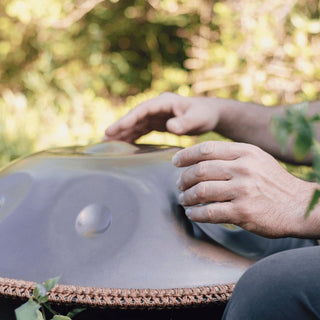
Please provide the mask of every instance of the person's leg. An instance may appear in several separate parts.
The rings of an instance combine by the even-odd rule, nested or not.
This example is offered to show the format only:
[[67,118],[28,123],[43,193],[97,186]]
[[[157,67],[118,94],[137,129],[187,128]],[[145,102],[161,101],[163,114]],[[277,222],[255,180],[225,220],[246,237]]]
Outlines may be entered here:
[[274,254],[259,261],[250,267],[244,274],[237,283],[230,300],[225,310],[223,318],[225,320],[257,319],[261,320],[266,319],[270,320],[303,319],[320,319],[320,246],[313,246],[311,247],[301,248],[284,251]]

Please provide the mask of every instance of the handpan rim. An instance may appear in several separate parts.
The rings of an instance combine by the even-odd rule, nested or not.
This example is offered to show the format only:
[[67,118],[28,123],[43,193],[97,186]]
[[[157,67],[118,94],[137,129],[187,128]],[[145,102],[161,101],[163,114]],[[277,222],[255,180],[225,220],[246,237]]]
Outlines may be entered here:
[[[58,284],[48,293],[48,301],[51,303],[61,305],[83,306],[97,308],[130,309],[162,309],[179,308],[198,307],[215,304],[227,303],[231,296],[235,283],[228,284],[210,285],[205,286],[188,288],[152,289],[147,288],[141,289],[134,289],[87,287],[70,285]],[[0,277],[0,297],[26,300],[33,296],[33,291],[36,285],[36,282]]]

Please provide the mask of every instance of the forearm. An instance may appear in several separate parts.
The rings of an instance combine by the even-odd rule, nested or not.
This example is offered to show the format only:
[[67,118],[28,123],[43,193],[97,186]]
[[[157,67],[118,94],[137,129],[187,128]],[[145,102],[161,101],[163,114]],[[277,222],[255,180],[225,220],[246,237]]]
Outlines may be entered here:
[[[220,113],[220,118],[215,130],[225,136],[235,141],[253,144],[260,147],[277,158],[287,162],[295,163],[296,161],[293,155],[292,138],[289,140],[287,148],[284,153],[282,152],[280,146],[271,132],[270,127],[270,123],[273,116],[277,114],[284,115],[286,110],[289,106],[265,107],[261,105],[250,103],[245,103],[232,100],[226,100],[225,106]],[[308,113],[311,115],[320,111],[320,101],[310,103]],[[312,156],[310,153],[301,163],[310,165],[312,160]],[[320,139],[320,125],[316,124],[315,129],[316,138]]]
[[293,161],[292,157],[289,152],[288,155],[282,153],[279,145],[272,134],[270,128],[270,123],[273,116],[277,113],[284,114],[285,107],[265,107],[261,105],[250,103],[245,103],[232,100],[226,100],[225,108],[221,110],[219,122],[215,130],[219,133],[235,141],[253,144],[260,147],[269,153],[276,157],[286,161]]

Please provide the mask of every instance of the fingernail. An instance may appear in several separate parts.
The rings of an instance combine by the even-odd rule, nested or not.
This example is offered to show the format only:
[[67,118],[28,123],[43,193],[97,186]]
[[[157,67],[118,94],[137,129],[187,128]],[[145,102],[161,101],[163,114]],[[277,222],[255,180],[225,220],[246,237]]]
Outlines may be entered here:
[[179,120],[172,121],[172,124],[171,124],[175,132],[176,130],[176,133],[178,133],[182,132],[182,126]]
[[191,208],[187,208],[185,211],[186,216],[190,219],[191,213],[192,209],[191,211]]
[[175,154],[172,159],[172,161],[175,166],[179,166],[180,164],[180,159],[178,155],[176,154]]
[[180,203],[183,204],[184,204],[184,193],[180,193],[178,197]]

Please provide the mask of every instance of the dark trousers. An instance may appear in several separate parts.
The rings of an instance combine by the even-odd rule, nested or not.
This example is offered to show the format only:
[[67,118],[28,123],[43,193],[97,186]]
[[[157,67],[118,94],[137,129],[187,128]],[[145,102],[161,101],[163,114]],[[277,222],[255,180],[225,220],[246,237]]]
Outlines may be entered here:
[[223,316],[223,320],[249,320],[253,319],[262,320],[266,319],[270,320],[320,319],[320,246],[316,245],[316,241],[310,239],[310,246],[301,248],[292,249],[276,253],[260,260],[251,266],[243,275],[239,280],[228,303]]

